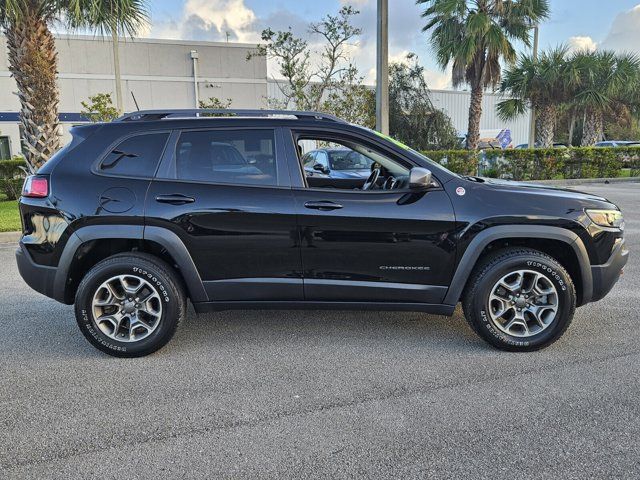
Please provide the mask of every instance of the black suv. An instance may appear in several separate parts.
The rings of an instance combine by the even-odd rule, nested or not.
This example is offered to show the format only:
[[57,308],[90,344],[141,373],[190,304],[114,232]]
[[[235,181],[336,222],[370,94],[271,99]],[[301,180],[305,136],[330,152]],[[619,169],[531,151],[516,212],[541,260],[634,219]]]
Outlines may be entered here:
[[[112,355],[131,357],[152,353],[168,342],[186,313],[187,298],[198,312],[231,309],[353,309],[418,311],[451,316],[460,300],[471,327],[492,346],[513,351],[530,351],[549,345],[565,332],[577,307],[603,298],[612,288],[628,258],[623,237],[624,222],[617,206],[594,195],[536,185],[459,176],[390,138],[324,114],[280,111],[173,110],[136,112],[111,123],[74,127],[72,141],[26,181],[20,204],[23,232],[16,255],[20,274],[33,289],[66,304],[74,304],[79,329],[94,346]],[[369,159],[370,177],[338,178],[306,176],[301,160],[306,153],[321,148],[349,149]]]

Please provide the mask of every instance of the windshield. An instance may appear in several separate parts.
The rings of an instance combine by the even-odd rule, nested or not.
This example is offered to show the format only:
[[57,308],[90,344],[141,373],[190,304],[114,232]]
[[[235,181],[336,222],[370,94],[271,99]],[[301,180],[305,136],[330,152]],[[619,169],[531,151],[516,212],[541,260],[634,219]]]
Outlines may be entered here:
[[367,130],[373,133],[382,138],[391,142],[397,146],[412,153],[425,161],[430,164],[435,165],[439,168],[446,171],[452,175],[457,177],[461,177],[461,176],[449,170],[444,166],[440,163],[436,162],[423,154],[415,150],[403,143],[389,136],[373,130],[365,128]]
[[333,170],[343,171],[354,170],[370,170],[373,161],[360,153],[349,149],[342,150],[328,151],[329,157],[330,169]]

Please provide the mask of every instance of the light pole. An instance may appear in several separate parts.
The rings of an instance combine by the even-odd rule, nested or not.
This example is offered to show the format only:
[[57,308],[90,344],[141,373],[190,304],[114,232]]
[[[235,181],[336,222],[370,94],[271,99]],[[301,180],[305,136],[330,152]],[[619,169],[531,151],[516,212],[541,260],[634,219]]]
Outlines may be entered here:
[[388,66],[388,0],[377,0],[377,51],[376,74],[376,128],[381,134],[389,135],[389,89]]
[[198,61],[199,55],[197,50],[190,50],[190,57],[193,63],[193,74],[194,90],[194,94],[195,108],[198,109],[199,107],[199,100],[198,77]]
[[[529,138],[528,144],[529,148],[534,148],[535,146],[536,124],[535,123],[535,107],[531,104],[530,113]],[[538,55],[539,32],[539,28],[538,24],[533,26],[534,32],[533,55],[534,62],[537,61]]]

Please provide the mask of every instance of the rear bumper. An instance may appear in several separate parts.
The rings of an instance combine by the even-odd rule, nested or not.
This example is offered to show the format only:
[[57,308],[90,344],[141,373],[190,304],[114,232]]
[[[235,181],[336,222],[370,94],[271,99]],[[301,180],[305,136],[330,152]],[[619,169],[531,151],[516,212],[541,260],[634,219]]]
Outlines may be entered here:
[[627,250],[624,239],[621,239],[614,247],[612,254],[606,263],[601,265],[591,266],[593,285],[593,295],[591,301],[597,301],[605,297],[611,290],[620,277],[623,267],[627,264],[629,251]]
[[35,263],[22,243],[21,242],[15,254],[19,273],[26,283],[34,290],[44,295],[59,301],[64,301],[55,297],[55,279],[57,268],[53,267],[40,265]]

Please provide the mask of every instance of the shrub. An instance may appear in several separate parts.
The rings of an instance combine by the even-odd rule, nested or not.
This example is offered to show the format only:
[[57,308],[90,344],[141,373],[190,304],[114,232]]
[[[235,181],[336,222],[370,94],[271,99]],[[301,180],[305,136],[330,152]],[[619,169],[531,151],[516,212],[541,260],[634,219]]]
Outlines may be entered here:
[[479,158],[479,152],[468,150],[440,150],[436,151],[422,152],[427,156],[433,160],[441,164],[453,172],[463,175],[476,175],[478,170]]
[[23,157],[14,157],[13,159],[0,161],[0,192],[6,196],[6,200],[16,200],[20,195],[25,176],[25,171],[21,168],[27,166]]
[[621,176],[623,168],[630,169],[630,176],[640,176],[640,147],[607,148],[577,147],[570,148],[486,150],[482,152],[474,152],[466,150],[432,151],[423,152],[426,156],[458,174],[492,176],[517,180],[538,180],[584,178],[608,178]]

